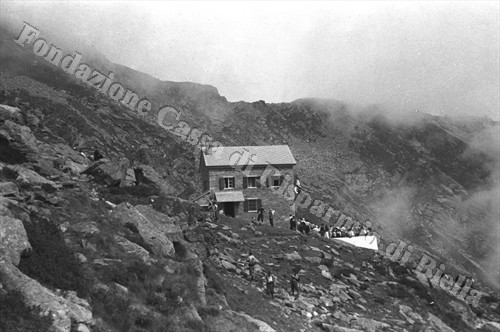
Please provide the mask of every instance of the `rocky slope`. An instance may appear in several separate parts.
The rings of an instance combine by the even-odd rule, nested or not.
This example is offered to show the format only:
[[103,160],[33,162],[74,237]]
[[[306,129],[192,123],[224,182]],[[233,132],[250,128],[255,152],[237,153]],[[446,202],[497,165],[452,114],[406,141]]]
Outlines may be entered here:
[[[498,160],[480,143],[477,133],[498,129],[498,124],[482,119],[465,123],[421,114],[407,123],[391,121],[377,109],[353,111],[341,103],[331,101],[301,100],[289,104],[229,103],[212,87],[188,83],[162,82],[99,58],[90,59],[95,68],[115,71],[118,80],[153,101],[153,113],[143,118],[12,42],[11,36],[2,31],[0,42],[0,152],[0,299],[2,306],[0,327],[6,330],[105,331],[315,331],[391,331],[498,330],[498,295],[492,287],[498,278],[493,267],[498,213],[491,198],[495,191],[494,167]],[[256,229],[245,220],[223,220],[223,224],[214,225],[188,198],[199,192],[196,147],[167,132],[156,123],[154,111],[165,105],[175,106],[189,124],[226,144],[289,144],[298,161],[298,172],[305,189],[337,210],[336,218],[372,219],[383,245],[402,239],[446,264],[448,272],[479,276],[475,287],[487,293],[477,309],[423,282],[411,271],[374,252],[347,247],[336,242],[290,232],[282,215],[275,228]],[[244,260],[250,247],[256,252],[262,272],[270,270],[278,276],[276,300],[268,301],[259,282],[248,282]],[[297,300],[288,295],[288,279],[292,269],[302,269],[302,294]],[[87,156],[97,148],[106,158],[93,162]],[[298,213],[315,220],[306,208]]]

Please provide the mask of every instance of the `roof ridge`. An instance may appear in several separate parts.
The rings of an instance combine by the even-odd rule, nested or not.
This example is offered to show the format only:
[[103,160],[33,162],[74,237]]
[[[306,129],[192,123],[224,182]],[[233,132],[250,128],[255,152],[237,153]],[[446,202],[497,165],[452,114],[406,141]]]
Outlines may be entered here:
[[[268,164],[277,165],[295,165],[296,161],[288,144],[281,144],[279,145],[258,145],[236,146],[229,146],[213,147],[204,152],[203,156],[206,166],[230,166],[234,153],[240,153],[243,158],[246,151],[257,157],[254,161],[252,157],[248,158],[248,164],[259,165],[264,165]],[[215,151],[214,154],[210,152]]]

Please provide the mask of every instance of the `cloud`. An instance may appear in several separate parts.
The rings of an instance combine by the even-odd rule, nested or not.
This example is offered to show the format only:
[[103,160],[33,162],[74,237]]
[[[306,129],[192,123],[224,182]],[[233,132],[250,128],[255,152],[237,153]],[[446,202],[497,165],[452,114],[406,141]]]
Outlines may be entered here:
[[381,3],[357,2],[353,4],[341,2],[245,2],[241,3],[217,2],[160,3],[38,2],[2,2],[1,17],[12,22],[28,21],[43,31],[50,31],[81,44],[93,46],[112,61],[129,66],[164,80],[188,81],[213,85],[230,100],[281,102],[306,97],[330,98],[350,103],[386,105],[404,111],[419,109],[423,112],[435,114],[484,114],[497,119],[499,107],[499,3]]
[[466,210],[479,209],[485,217],[482,223],[474,223],[474,219],[469,221],[473,223],[471,229],[479,231],[480,238],[473,239],[477,242],[480,242],[480,247],[485,249],[484,257],[480,260],[480,264],[487,270],[486,274],[490,282],[494,283],[500,289],[500,209],[499,211],[500,201],[500,129],[498,124],[481,130],[472,137],[468,150],[465,151],[464,155],[472,159],[480,153],[486,155],[488,159],[487,165],[489,168],[490,173],[485,186],[477,191],[463,203]]

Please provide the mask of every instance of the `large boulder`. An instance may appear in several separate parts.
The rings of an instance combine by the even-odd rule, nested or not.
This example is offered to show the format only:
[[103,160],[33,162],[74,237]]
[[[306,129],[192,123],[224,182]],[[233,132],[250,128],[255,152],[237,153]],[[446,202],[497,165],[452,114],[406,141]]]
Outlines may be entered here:
[[423,319],[419,314],[414,312],[412,308],[408,306],[400,304],[399,307],[399,313],[406,318],[407,322],[410,324],[418,323],[422,323]]
[[158,173],[154,168],[148,165],[141,165],[134,166],[134,171],[136,176],[136,180],[138,184],[148,184],[156,186],[162,193],[168,195],[177,194],[176,189],[165,180],[163,176]]
[[81,324],[91,327],[94,323],[92,315],[92,309],[87,301],[77,297],[75,292],[70,291],[63,294],[57,294],[44,287],[38,282],[30,278],[24,274],[16,267],[11,262],[0,257],[0,282],[7,291],[16,291],[21,294],[26,305],[30,307],[39,307],[42,315],[51,315],[53,322],[51,331],[58,332],[71,332],[72,322],[76,325]]
[[430,313],[428,315],[427,322],[429,322],[433,328],[434,328],[438,331],[445,332],[454,332],[454,330],[443,322],[443,321],[436,316]]
[[116,243],[123,253],[125,253],[128,257],[137,259],[144,263],[149,265],[155,262],[150,256],[148,251],[142,247],[116,234],[114,237]]
[[129,203],[123,203],[116,206],[111,215],[111,217],[115,219],[125,226],[137,233],[148,246],[150,247],[154,254],[166,256],[173,255],[175,251],[172,241],[183,235],[182,232],[178,226],[174,225],[166,215],[155,211],[151,207],[143,206],[134,207]]
[[4,161],[10,163],[22,163],[31,161],[35,162],[38,158],[39,153],[37,140],[31,131],[29,127],[19,125],[7,119],[0,127],[0,161]]
[[500,332],[500,323],[496,322],[486,322],[480,327],[479,331],[482,332]]
[[302,258],[298,252],[295,251],[291,253],[284,254],[284,259],[287,260],[294,261],[298,261],[302,260]]
[[62,170],[64,171],[67,170],[72,174],[77,175],[83,172],[87,167],[87,165],[85,164],[80,164],[70,160],[67,160]]
[[391,327],[390,326],[390,325],[386,323],[375,320],[370,318],[362,317],[358,317],[354,322],[355,327],[358,327],[364,331],[371,332],[375,332],[385,330]]
[[135,208],[150,221],[160,226],[164,234],[172,241],[180,241],[184,239],[183,231],[178,225],[174,223],[174,218],[171,218],[164,214],[155,210],[155,209],[150,206],[142,205],[137,205]]
[[10,207],[19,205],[18,202],[8,198],[0,196],[0,216],[3,216],[14,217],[13,213],[10,211]]
[[96,222],[80,222],[70,226],[69,230],[75,233],[80,237],[85,238],[87,238],[92,236],[95,234],[99,233],[100,231]]
[[275,332],[275,331],[271,326],[266,323],[262,321],[252,317],[242,312],[238,313],[233,311],[231,312],[235,315],[243,318],[249,322],[257,326],[258,327],[254,330],[256,331],[263,332]]
[[39,146],[40,153],[46,158],[51,159],[61,158],[72,161],[79,164],[87,165],[91,162],[84,154],[75,150],[69,146],[65,144],[61,143],[53,144],[40,143]]
[[154,199],[153,205],[154,209],[169,216],[180,226],[183,231],[189,230],[189,224],[191,224],[198,220],[203,220],[207,213],[201,211],[201,207],[197,204],[191,201],[185,200],[181,198],[173,196],[161,195]]
[[22,111],[19,108],[6,105],[1,104],[3,105],[0,105],[0,121],[4,121],[9,120],[14,122],[20,125],[24,125],[26,123],[25,122]]
[[17,185],[15,183],[11,182],[1,182],[0,185],[0,196],[6,196],[15,195],[19,194],[19,189]]
[[40,123],[40,120],[34,113],[30,112],[25,114],[25,119],[26,125],[27,125],[31,128],[35,128],[39,127]]
[[99,160],[92,164],[92,165],[82,172],[84,174],[92,175],[97,183],[110,186],[127,185],[135,185],[135,178],[132,170],[128,168],[129,162],[126,158],[121,158],[120,160],[116,160],[112,161],[108,159],[104,158]]
[[54,175],[62,175],[62,172],[70,173],[72,175],[78,175],[88,168],[88,166],[91,162],[84,153],[76,151],[68,145],[62,143],[54,144],[39,143],[40,158],[39,162],[35,165],[35,169],[41,174]]
[[14,176],[17,182],[22,186],[29,186],[27,187],[39,186],[43,189],[49,192],[53,192],[60,188],[61,186],[46,178],[42,176],[36,172],[32,170],[19,165],[4,165],[2,169],[3,172],[7,172]]
[[21,255],[27,250],[31,249],[26,232],[21,220],[5,216],[0,216],[0,256],[17,266],[19,264]]
[[449,304],[454,310],[456,312],[461,316],[463,323],[471,329],[473,329],[477,324],[477,316],[471,309],[467,304],[457,301],[450,301]]

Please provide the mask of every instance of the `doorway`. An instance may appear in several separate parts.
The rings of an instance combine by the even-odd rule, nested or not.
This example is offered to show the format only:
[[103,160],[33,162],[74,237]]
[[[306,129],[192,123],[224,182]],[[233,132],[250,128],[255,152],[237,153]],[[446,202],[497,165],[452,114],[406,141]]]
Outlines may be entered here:
[[224,205],[224,213],[226,216],[235,217],[235,203],[233,202],[225,202]]

